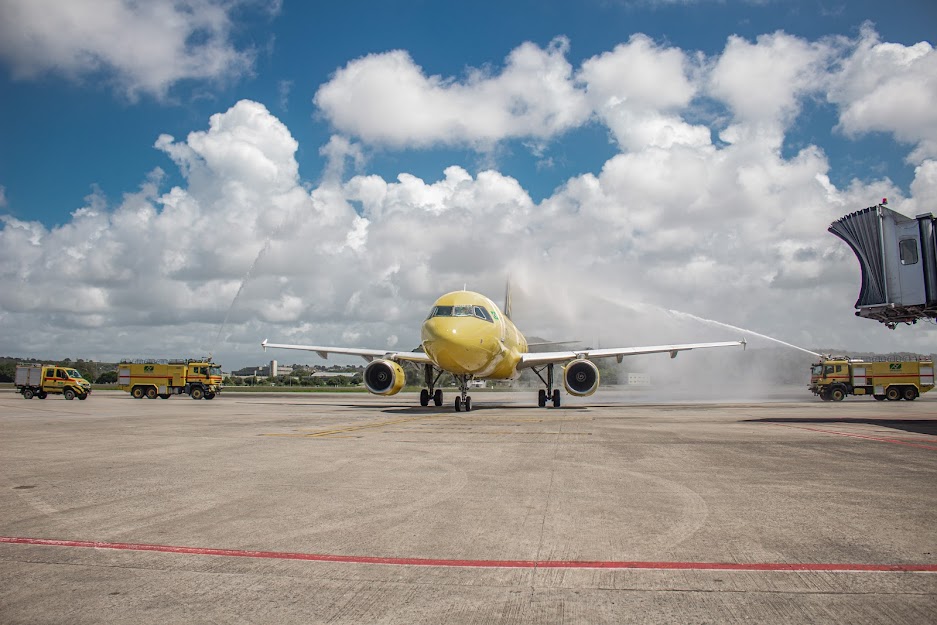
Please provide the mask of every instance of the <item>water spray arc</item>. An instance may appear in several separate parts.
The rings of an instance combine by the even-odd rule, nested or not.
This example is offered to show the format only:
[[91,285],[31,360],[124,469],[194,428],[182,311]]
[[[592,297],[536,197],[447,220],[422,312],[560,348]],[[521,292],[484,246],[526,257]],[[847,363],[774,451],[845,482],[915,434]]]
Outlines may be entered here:
[[219,328],[209,352],[213,354],[218,347],[224,329],[227,323],[237,301],[246,284],[251,277],[254,270],[263,255],[269,249],[271,242],[271,237],[267,237],[263,245],[242,279],[238,289],[231,303],[222,323]]
[[762,338],[818,357],[823,357],[818,353],[798,346],[776,338],[743,328],[729,324],[687,313],[670,309],[666,311],[673,316],[687,318],[701,322],[719,326],[748,334]]

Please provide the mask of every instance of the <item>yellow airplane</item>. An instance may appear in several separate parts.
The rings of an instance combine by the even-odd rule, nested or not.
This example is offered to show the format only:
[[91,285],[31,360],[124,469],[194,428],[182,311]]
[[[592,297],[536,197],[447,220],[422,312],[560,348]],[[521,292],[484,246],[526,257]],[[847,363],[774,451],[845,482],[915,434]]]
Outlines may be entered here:
[[560,390],[554,386],[554,367],[561,364],[564,385],[568,393],[575,396],[588,396],[595,392],[600,382],[599,370],[591,359],[615,357],[620,364],[624,356],[668,352],[673,359],[678,352],[694,349],[737,346],[745,346],[745,340],[741,341],[543,352],[529,352],[527,341],[511,320],[510,289],[507,294],[504,314],[489,298],[477,293],[465,290],[447,293],[436,300],[421,328],[422,351],[412,351],[276,344],[264,340],[261,344],[264,349],[273,348],[313,351],[325,360],[329,354],[357,355],[368,361],[363,377],[367,391],[379,395],[395,395],[405,386],[405,374],[399,362],[406,361],[423,365],[425,388],[421,389],[420,404],[425,407],[432,400],[437,407],[443,405],[443,393],[436,385],[443,372],[452,373],[459,385],[460,391],[454,402],[455,412],[470,411],[473,405],[467,390],[472,379],[514,379],[522,369],[532,369],[546,387],[539,390],[538,405],[543,408],[551,400],[554,407],[560,407]]

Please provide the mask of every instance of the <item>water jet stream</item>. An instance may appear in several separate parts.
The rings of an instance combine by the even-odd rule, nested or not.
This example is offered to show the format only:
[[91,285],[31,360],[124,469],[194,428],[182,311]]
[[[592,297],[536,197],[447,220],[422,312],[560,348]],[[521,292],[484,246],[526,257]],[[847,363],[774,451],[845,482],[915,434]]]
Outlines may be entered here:
[[271,238],[267,237],[257,255],[245,274],[234,297],[221,325],[220,325],[212,346],[208,353],[213,354],[215,350],[218,346],[224,329],[227,323],[237,301],[244,287],[251,276],[258,262],[270,246]]
[[823,357],[818,353],[798,346],[773,337],[750,330],[729,324],[687,313],[670,309],[666,311],[675,316],[689,318],[694,320],[719,326],[759,337],[818,357]]

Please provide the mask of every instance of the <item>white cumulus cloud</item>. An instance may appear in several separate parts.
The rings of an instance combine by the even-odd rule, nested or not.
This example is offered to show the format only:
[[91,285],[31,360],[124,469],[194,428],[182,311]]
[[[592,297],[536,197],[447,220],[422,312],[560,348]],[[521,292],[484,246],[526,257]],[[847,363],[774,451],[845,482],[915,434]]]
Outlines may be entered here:
[[849,137],[874,132],[891,132],[899,141],[916,146],[909,158],[914,162],[937,156],[937,52],[929,42],[922,42],[909,46],[881,41],[878,34],[867,24],[855,45],[855,50],[843,60],[833,77],[827,98],[840,108],[840,127]]
[[[0,309],[6,330],[0,338],[0,354],[169,357],[213,351],[222,363],[237,366],[260,362],[259,341],[415,348],[421,320],[438,294],[465,286],[499,298],[508,272],[515,278],[514,317],[529,334],[560,340],[573,338],[604,346],[740,338],[724,329],[675,319],[668,308],[749,328],[809,347],[933,350],[937,335],[926,328],[902,328],[892,333],[852,314],[859,283],[859,266],[848,247],[825,230],[831,221],[887,196],[895,209],[910,215],[931,210],[937,202],[937,160],[918,163],[908,197],[888,180],[855,180],[842,189],[830,182],[830,163],[819,145],[786,156],[778,147],[806,98],[835,89],[839,75],[821,70],[836,53],[842,68],[865,53],[863,47],[829,46],[774,33],[751,42],[731,39],[720,57],[709,59],[638,36],[572,70],[563,59],[563,42],[544,50],[528,44],[515,50],[501,74],[449,82],[424,76],[405,54],[380,55],[348,63],[319,93],[354,82],[349,74],[361,70],[373,95],[393,102],[401,75],[411,72],[417,93],[459,102],[459,111],[493,106],[491,127],[467,126],[455,132],[450,112],[422,107],[431,120],[406,119],[398,136],[384,120],[367,127],[359,110],[349,117],[321,151],[329,163],[318,185],[301,178],[296,158],[299,144],[285,124],[258,102],[240,101],[182,139],[163,135],[155,143],[181,171],[183,184],[166,190],[162,171],[145,174],[139,189],[113,206],[94,193],[66,224],[54,228],[4,215],[0,229]],[[577,113],[543,132],[544,138],[590,115],[606,125],[621,149],[597,171],[573,176],[543,201],[533,200],[523,181],[492,168],[475,172],[458,163],[440,164],[439,179],[428,180],[404,171],[391,180],[368,171],[361,140],[389,146],[456,140],[479,145],[514,132],[536,137],[519,109],[506,109],[490,92],[502,93],[501,79],[529,65],[516,58],[522,48],[532,63],[556,70],[574,94],[569,100]],[[734,140],[718,144],[703,136],[709,127],[685,121],[700,97],[726,103],[725,130]],[[770,97],[747,93],[730,68],[753,80],[775,74]],[[402,62],[402,73],[381,84],[370,63]],[[627,116],[648,122],[642,131],[622,125]],[[652,131],[666,121],[674,129],[668,140]],[[504,119],[516,115],[517,129]]]
[[45,73],[58,73],[77,80],[103,76],[128,98],[135,99],[142,93],[164,98],[174,84],[182,80],[214,80],[236,78],[251,71],[255,53],[249,49],[237,49],[231,40],[231,13],[240,3],[215,0],[149,0],[143,3],[124,0],[0,0],[0,58],[10,67],[15,78],[29,80]]
[[557,38],[545,49],[530,43],[522,44],[510,53],[501,72],[494,74],[484,69],[473,69],[461,80],[451,77],[427,76],[406,51],[398,50],[356,59],[337,71],[331,80],[319,88],[313,100],[331,124],[340,132],[358,137],[369,143],[396,147],[462,144],[486,148],[505,138],[528,138],[547,140],[583,122],[590,114],[584,95],[572,82],[572,67],[565,57],[569,43],[565,38]]

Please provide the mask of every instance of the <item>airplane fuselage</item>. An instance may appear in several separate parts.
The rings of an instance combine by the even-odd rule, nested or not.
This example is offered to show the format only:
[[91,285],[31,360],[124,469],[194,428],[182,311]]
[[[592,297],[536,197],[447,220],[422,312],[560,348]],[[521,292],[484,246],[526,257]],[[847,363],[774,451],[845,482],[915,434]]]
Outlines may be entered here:
[[490,299],[478,293],[467,291],[454,291],[446,294],[437,299],[421,329],[421,340],[423,349],[439,368],[457,375],[466,375],[478,378],[509,379],[517,375],[517,366],[528,347],[526,339]]

